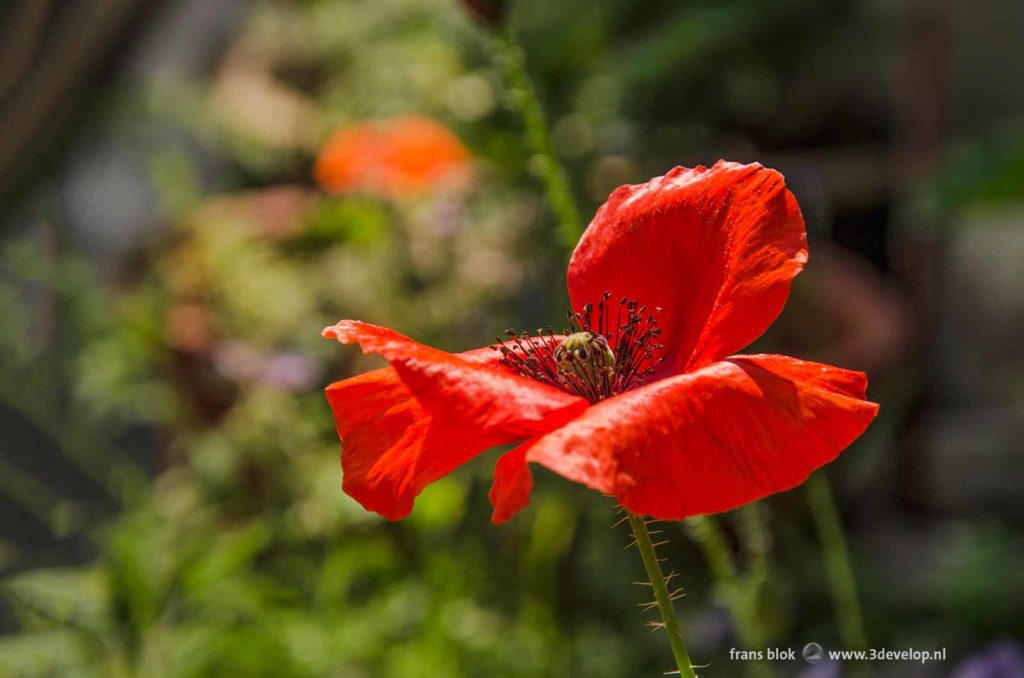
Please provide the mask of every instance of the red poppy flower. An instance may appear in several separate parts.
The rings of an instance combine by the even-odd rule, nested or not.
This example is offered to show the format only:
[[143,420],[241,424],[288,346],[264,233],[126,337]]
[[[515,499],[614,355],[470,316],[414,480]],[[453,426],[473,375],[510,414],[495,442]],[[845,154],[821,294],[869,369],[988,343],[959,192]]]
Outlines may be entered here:
[[390,198],[419,194],[437,188],[461,189],[471,182],[473,171],[470,153],[450,130],[432,119],[416,116],[404,116],[386,120],[357,123],[338,131],[328,138],[318,156],[314,171],[318,183],[327,191],[338,193],[361,191]]
[[875,416],[878,406],[865,400],[866,379],[864,374],[780,355],[732,355],[762,334],[783,308],[792,278],[802,270],[807,258],[804,220],[780,173],[759,166],[722,162],[711,168],[676,169],[645,184],[618,188],[597,212],[569,263],[570,327],[567,335],[514,336],[494,347],[455,354],[424,346],[391,330],[348,319],[324,330],[324,335],[383,356],[392,366],[333,384],[326,389],[342,441],[343,489],[367,508],[395,520],[408,514],[421,489],[491,446],[524,441],[498,460],[491,494],[495,522],[506,520],[527,503],[533,485],[530,462],[612,496],[632,512],[668,519],[724,511],[798,485],[815,469],[829,462],[863,432]]

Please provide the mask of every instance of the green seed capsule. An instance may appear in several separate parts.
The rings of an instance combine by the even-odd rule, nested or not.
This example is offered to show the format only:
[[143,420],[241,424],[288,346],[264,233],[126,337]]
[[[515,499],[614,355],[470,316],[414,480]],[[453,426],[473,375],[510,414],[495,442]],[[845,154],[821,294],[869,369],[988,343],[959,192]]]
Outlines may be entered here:
[[585,331],[568,335],[555,350],[554,357],[557,364],[560,380],[566,383],[577,381],[597,384],[614,373],[616,362],[614,354],[604,337]]

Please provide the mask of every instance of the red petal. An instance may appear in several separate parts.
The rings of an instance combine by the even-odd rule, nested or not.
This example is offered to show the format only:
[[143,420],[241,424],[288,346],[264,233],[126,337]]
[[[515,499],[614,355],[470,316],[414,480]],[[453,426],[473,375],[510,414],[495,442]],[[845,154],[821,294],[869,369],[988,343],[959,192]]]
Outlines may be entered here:
[[480,431],[447,426],[426,413],[392,368],[386,368],[330,385],[325,392],[333,411],[342,446],[343,490],[366,508],[393,520],[404,517],[412,510],[414,498],[428,485],[490,446]]
[[528,504],[533,485],[533,479],[526,461],[526,456],[531,444],[526,443],[502,455],[496,464],[493,483],[489,498],[494,508],[492,523],[498,524],[507,520]]
[[326,390],[342,442],[343,489],[369,509],[395,520],[410,513],[415,496],[425,487],[485,449],[551,431],[586,409],[587,401],[543,384],[516,376],[497,364],[498,354],[487,348],[456,355],[426,347],[390,330],[354,321],[341,321],[323,333],[344,343],[359,342],[365,351],[383,354],[394,366],[333,384]]
[[[529,461],[540,463],[566,477],[613,496],[632,511],[667,520],[728,510],[802,483],[812,471],[831,461],[864,431],[877,413],[877,405],[862,399],[867,381],[863,374],[782,356],[737,356],[690,373],[668,378],[597,404],[564,427],[535,439],[518,449],[521,468],[505,468],[504,478],[518,478]],[[525,502],[518,498],[500,508],[502,520]],[[491,496],[510,494],[495,487]]]
[[573,417],[588,405],[586,400],[540,382],[519,376],[497,364],[497,353],[492,351],[493,360],[469,359],[420,344],[392,330],[357,321],[342,320],[322,333],[343,343],[359,343],[364,352],[378,353],[391,362],[402,380],[428,413],[467,427],[501,431],[522,438],[549,431]]
[[606,289],[616,297],[636,298],[642,304],[663,309],[658,323],[665,330],[660,340],[666,347],[661,377],[698,368],[736,352],[761,335],[779,314],[789,293],[790,281],[802,270],[807,258],[804,223],[798,206],[779,173],[756,164],[743,165],[721,161],[711,168],[675,169],[642,185],[620,187],[598,211],[571,258],[567,282],[574,309],[597,300]]

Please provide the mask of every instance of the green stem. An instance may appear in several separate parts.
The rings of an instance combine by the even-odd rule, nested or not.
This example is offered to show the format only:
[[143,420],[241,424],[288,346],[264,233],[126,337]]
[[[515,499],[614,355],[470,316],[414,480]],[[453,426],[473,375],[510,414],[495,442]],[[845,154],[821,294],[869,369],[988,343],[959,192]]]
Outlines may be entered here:
[[565,246],[573,246],[582,234],[584,226],[578,212],[565,169],[556,154],[543,109],[528,74],[522,49],[506,29],[497,31],[499,63],[513,103],[523,122],[530,149],[540,163],[540,176],[543,182],[548,201],[559,222],[558,227],[559,238]]
[[734,559],[728,549],[722,528],[713,516],[696,516],[686,520],[686,524],[689,529],[691,535],[700,548],[713,576],[718,582],[731,586],[738,583],[738,571]]
[[812,476],[806,483],[807,498],[824,555],[827,575],[832,596],[839,622],[841,638],[847,649],[861,649],[867,646],[866,634],[853,571],[834,496],[826,474],[823,470]]
[[655,596],[655,601],[660,612],[680,677],[688,678],[696,678],[674,612],[672,600],[653,545],[644,518],[627,510],[627,516]]
[[758,502],[753,502],[737,510],[741,540],[749,559],[749,568],[752,575],[759,576],[766,574],[768,568],[769,534],[767,528],[762,504]]
[[[766,646],[767,634],[761,622],[757,607],[757,588],[762,582],[753,574],[745,578],[740,575],[735,560],[730,552],[721,526],[713,516],[697,516],[686,520],[686,525],[691,536],[701,550],[715,583],[734,620],[738,639],[746,649],[759,649]],[[752,662],[747,667],[748,675],[760,678],[767,678],[773,675],[771,667],[761,662]],[[752,553],[753,559],[759,559],[759,553]],[[759,519],[759,515],[750,517],[751,520]],[[754,563],[756,567],[767,566]]]

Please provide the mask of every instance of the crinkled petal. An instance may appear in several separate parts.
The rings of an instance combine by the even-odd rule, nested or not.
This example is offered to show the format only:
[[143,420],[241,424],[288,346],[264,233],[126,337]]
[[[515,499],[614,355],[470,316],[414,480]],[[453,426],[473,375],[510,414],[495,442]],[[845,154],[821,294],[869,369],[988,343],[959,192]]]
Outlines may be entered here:
[[[527,502],[522,498],[527,461],[539,463],[573,480],[615,497],[633,512],[670,520],[729,510],[802,483],[811,472],[832,460],[865,430],[877,413],[878,405],[864,400],[866,379],[862,373],[775,355],[736,356],[693,372],[671,377],[594,405],[568,425],[527,443],[501,458],[507,466],[496,480],[492,495],[504,501],[495,504],[495,520],[506,519]],[[497,487],[497,481],[514,483],[515,490]]]
[[665,332],[658,340],[666,346],[658,377],[699,368],[739,351],[762,334],[780,313],[788,295],[791,281],[803,268],[807,258],[805,227],[796,199],[786,188],[781,174],[757,164],[745,165],[721,161],[710,168],[677,168],[644,184],[617,188],[596,214],[572,256],[568,273],[568,286],[574,309],[595,301],[607,290],[616,297],[634,298],[651,308],[662,307],[658,322]]
[[533,486],[533,479],[525,457],[532,444],[527,442],[502,455],[496,464],[493,483],[489,496],[493,509],[492,522],[498,524],[507,520],[528,504]]
[[387,329],[352,321],[343,321],[323,331],[325,335],[345,343],[359,342],[365,351],[380,353],[394,365],[330,385],[326,391],[342,442],[343,490],[367,508],[395,520],[410,513],[414,499],[424,487],[488,448],[551,431],[586,409],[587,401],[546,385],[516,376],[497,364],[498,354],[486,348],[455,355],[427,347]]
[[332,384],[325,391],[333,411],[342,446],[343,490],[366,508],[393,520],[406,516],[412,509],[415,497],[429,484],[442,477],[486,449],[503,441],[477,429],[458,427],[427,414],[393,368],[385,368]]
[[420,344],[392,330],[358,321],[344,320],[324,330],[323,334],[344,344],[359,343],[364,352],[377,353],[392,363],[402,380],[427,412],[466,427],[492,431],[497,430],[522,438],[548,431],[570,419],[587,406],[586,400],[546,384],[519,376],[497,364],[497,352],[493,361],[471,360]]

